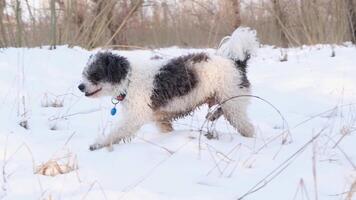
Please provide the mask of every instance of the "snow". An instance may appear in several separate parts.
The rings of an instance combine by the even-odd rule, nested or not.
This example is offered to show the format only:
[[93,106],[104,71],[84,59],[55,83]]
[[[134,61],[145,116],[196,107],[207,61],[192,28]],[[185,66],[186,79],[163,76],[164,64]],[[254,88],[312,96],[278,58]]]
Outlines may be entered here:
[[[256,138],[244,138],[238,134],[222,118],[212,127],[220,138],[210,140],[199,134],[209,108],[204,107],[189,117],[175,122],[175,131],[168,134],[160,133],[152,123],[144,126],[130,143],[115,145],[111,152],[106,149],[90,152],[87,147],[99,136],[107,131],[108,124],[120,117],[120,109],[115,117],[110,116],[111,103],[109,98],[95,99],[86,98],[76,89],[81,77],[81,72],[92,52],[77,48],[60,47],[56,50],[15,48],[4,49],[0,50],[0,164],[2,171],[0,178],[0,199],[74,199],[153,199],[187,199],[191,200],[226,199],[238,199],[252,189],[261,188],[244,197],[247,199],[308,199],[321,199],[325,200],[344,199],[356,177],[356,159],[355,142],[356,114],[354,105],[356,98],[356,47],[346,44],[342,46],[335,46],[336,57],[331,57],[331,45],[306,46],[299,48],[288,49],[288,62],[280,62],[281,52],[278,48],[263,45],[251,60],[249,68],[249,77],[253,87],[253,94],[260,97],[274,105],[282,114],[286,121],[268,104],[257,98],[252,98],[249,112],[257,130]],[[161,60],[149,59],[157,54],[165,59],[190,52],[213,51],[212,49],[181,49],[173,47],[165,49],[117,52],[147,66],[161,64]],[[48,161],[63,158],[65,164],[69,156],[71,163],[77,165],[77,170],[52,177],[34,174],[35,168]],[[18,123],[24,119],[28,120],[29,130],[22,128]],[[18,115],[23,113],[22,95],[24,95],[26,112],[24,118]],[[47,107],[55,102],[63,107]],[[260,180],[262,184],[253,188]],[[22,68],[25,76],[21,79]],[[273,171],[271,178],[267,177]],[[316,139],[310,142],[315,135]]]

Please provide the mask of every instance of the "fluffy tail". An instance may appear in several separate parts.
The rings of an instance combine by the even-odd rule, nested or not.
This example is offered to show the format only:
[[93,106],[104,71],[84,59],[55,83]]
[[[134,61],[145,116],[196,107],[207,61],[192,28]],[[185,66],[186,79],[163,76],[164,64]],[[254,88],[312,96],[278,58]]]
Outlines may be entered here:
[[256,31],[250,29],[250,28],[245,27],[241,27],[239,28],[238,28],[233,32],[231,36],[226,36],[228,37],[223,38],[217,50],[217,55],[218,55],[231,59],[235,62],[237,66],[245,70],[247,66],[247,62],[252,54],[254,54],[259,45],[259,43],[256,35]]

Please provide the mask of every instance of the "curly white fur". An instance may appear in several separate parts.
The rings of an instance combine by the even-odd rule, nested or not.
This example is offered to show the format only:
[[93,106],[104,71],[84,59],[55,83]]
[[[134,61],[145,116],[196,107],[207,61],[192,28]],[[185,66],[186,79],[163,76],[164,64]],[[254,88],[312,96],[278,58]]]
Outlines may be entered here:
[[[209,59],[203,62],[190,63],[190,68],[196,72],[197,78],[197,84],[187,95],[171,98],[167,104],[155,110],[150,107],[155,75],[159,72],[160,67],[149,67],[137,65],[132,61],[130,62],[131,70],[128,77],[129,81],[126,98],[122,103],[123,107],[123,119],[112,128],[109,135],[91,146],[91,150],[97,149],[117,143],[126,138],[131,137],[138,131],[141,126],[148,122],[153,121],[158,123],[161,130],[166,132],[171,130],[170,120],[166,120],[164,116],[188,112],[197,107],[207,102],[207,99],[214,97],[219,103],[234,96],[242,95],[246,95],[250,93],[250,89],[245,87],[240,87],[241,81],[241,73],[233,61],[240,60],[244,60],[248,54],[253,53],[258,44],[256,37],[256,33],[246,28],[236,29],[229,40],[221,45],[216,54],[209,54]],[[248,137],[252,137],[254,133],[254,127],[250,122],[246,112],[247,106],[249,102],[247,98],[240,98],[231,100],[222,105],[224,116],[241,134]],[[118,95],[122,90],[122,86],[117,86],[119,91],[114,93],[110,88],[112,97]]]

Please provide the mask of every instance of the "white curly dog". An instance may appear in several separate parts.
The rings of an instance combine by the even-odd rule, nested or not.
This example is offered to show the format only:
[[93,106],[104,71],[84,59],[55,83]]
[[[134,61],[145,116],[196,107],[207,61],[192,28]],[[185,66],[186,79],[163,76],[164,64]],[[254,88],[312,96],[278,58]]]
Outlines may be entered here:
[[[121,122],[115,125],[107,136],[90,146],[90,150],[95,150],[116,144],[125,139],[130,138],[147,122],[154,121],[163,133],[173,131],[172,124],[173,120],[187,115],[203,104],[216,104],[235,96],[250,94],[250,83],[247,77],[247,62],[259,45],[257,39],[255,31],[248,28],[237,28],[230,37],[225,38],[215,53],[194,53],[170,59],[160,66],[150,68],[136,65],[125,57],[108,52],[101,52],[91,57],[83,72],[83,82],[77,87],[88,97],[110,96],[122,101],[123,113]],[[213,121],[222,114],[238,132],[244,136],[249,137],[254,136],[254,127],[250,122],[246,112],[249,101],[248,98],[235,98],[224,103],[214,116]]]

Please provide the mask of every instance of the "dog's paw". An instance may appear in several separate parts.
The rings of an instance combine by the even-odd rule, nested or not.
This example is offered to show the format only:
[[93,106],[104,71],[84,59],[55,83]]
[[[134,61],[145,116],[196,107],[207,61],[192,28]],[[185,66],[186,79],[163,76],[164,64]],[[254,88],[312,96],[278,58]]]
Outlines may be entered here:
[[89,146],[89,150],[92,151],[98,150],[103,148],[108,147],[111,152],[113,148],[111,147],[115,144],[119,144],[120,142],[127,143],[132,142],[130,141],[134,138],[130,136],[126,136],[128,137],[117,138],[113,139],[114,138],[101,138],[103,137],[98,138],[96,142],[93,144]]
[[238,129],[240,130],[238,130],[242,136],[247,137],[253,137],[255,134],[255,130],[253,125],[249,124],[245,124],[244,127]]
[[116,143],[115,144],[122,142],[125,143],[130,143],[134,137],[130,136],[127,136],[122,138]]
[[104,147],[105,146],[99,143],[95,143],[89,146],[89,150],[92,151],[98,150]]
[[107,146],[109,146],[110,143],[106,142],[108,141],[108,139],[102,136],[100,136],[96,138],[95,143],[89,146],[89,150],[92,151],[98,150],[103,148]]

